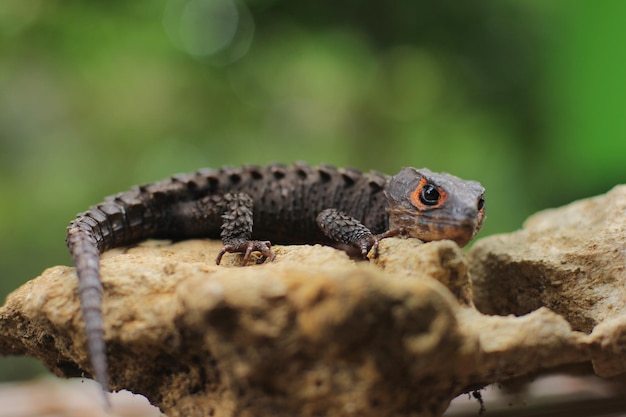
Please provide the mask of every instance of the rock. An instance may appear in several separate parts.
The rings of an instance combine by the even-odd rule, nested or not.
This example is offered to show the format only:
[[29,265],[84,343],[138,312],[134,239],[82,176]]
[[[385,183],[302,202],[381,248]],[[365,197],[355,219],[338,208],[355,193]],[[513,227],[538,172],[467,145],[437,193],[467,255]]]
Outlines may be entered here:
[[545,306],[564,317],[575,330],[590,334],[595,355],[594,366],[597,373],[603,376],[614,376],[626,372],[626,185],[620,185],[604,195],[575,202],[567,206],[538,213],[526,220],[523,229],[515,233],[488,237],[476,243],[469,254],[475,304],[480,311],[487,314],[508,315],[523,315]]
[[[176,243],[152,242],[129,249],[111,250],[102,257],[102,270],[105,293],[104,311],[112,387],[144,394],[170,416],[187,416],[360,414],[365,415],[391,415],[413,410],[421,415],[440,414],[451,399],[451,392],[463,389],[458,382],[446,379],[425,385],[443,371],[454,371],[454,358],[473,354],[458,329],[454,313],[456,302],[446,288],[425,277],[410,281],[385,275],[379,268],[351,260],[342,252],[322,246],[276,247],[277,260],[271,264],[243,268],[235,266],[241,258],[229,255],[223,267],[215,266],[213,260],[221,243],[195,240]],[[0,348],[4,354],[26,354],[38,357],[59,376],[89,374],[73,268],[55,267],[11,294],[1,311]],[[412,395],[421,387],[424,395]],[[415,249],[409,240],[407,250]]]
[[[425,243],[410,239],[385,239],[371,262],[355,262],[341,251],[321,246],[275,246],[276,262],[239,268],[240,255],[227,255],[219,268],[213,261],[222,243],[198,239],[180,242],[155,241],[109,251],[102,258],[105,326],[112,388],[143,394],[169,417],[222,416],[440,416],[454,397],[492,383],[553,371],[564,366],[593,363],[601,376],[624,373],[624,320],[619,299],[623,286],[622,276],[593,278],[604,285],[601,292],[580,279],[596,274],[592,268],[621,272],[608,266],[606,253],[598,265],[588,253],[586,270],[558,246],[566,234],[566,223],[555,223],[542,234],[535,235],[534,242],[546,239],[556,248],[543,253],[543,263],[533,260],[532,240],[524,247],[505,246],[508,237],[487,238],[473,248],[471,270],[479,279],[473,288],[468,276],[469,264],[457,245],[448,241]],[[0,311],[0,353],[36,356],[60,377],[90,375],[73,267],[53,267],[11,294]],[[531,297],[550,300],[534,288],[541,282],[560,288],[562,303],[532,302]],[[554,257],[580,274],[576,280],[562,278],[560,285],[552,275]],[[583,291],[580,299],[601,304],[592,313],[568,315],[579,301],[577,291]],[[519,315],[486,315],[474,309],[474,303],[489,313]],[[486,300],[492,293],[508,301]],[[522,268],[519,276],[515,264],[531,263]],[[597,203],[610,214],[607,201]],[[593,236],[593,244],[600,245],[603,238]],[[501,293],[489,286],[505,286]],[[508,259],[500,248],[512,251]],[[595,227],[601,224],[585,217]],[[608,291],[611,284],[622,286]]]
[[395,239],[387,239],[381,246],[376,257],[370,254],[371,261],[396,277],[413,280],[421,276],[439,281],[450,291],[462,305],[472,305],[472,289],[468,274],[468,264],[458,246],[447,242],[433,242],[425,244],[416,239],[405,240]]

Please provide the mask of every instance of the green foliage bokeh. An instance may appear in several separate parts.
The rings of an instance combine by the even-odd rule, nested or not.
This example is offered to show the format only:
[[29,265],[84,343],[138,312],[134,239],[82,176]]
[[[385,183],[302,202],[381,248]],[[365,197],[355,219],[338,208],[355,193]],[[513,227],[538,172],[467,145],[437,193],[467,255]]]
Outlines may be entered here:
[[[488,218],[481,236],[516,230],[532,212],[606,191],[626,179],[626,81],[626,55],[619,45],[626,37],[626,2],[607,0],[598,8],[592,2],[560,0],[399,1],[391,3],[350,0],[337,3],[277,0],[157,0],[113,1],[3,0],[0,5],[0,292],[3,296],[50,265],[71,264],[64,245],[65,226],[78,211],[134,184],[158,180],[173,173],[229,164],[307,161],[376,170],[392,174],[403,166],[426,167],[481,181],[487,189]],[[30,375],[20,364],[16,369],[1,362],[0,379]]]

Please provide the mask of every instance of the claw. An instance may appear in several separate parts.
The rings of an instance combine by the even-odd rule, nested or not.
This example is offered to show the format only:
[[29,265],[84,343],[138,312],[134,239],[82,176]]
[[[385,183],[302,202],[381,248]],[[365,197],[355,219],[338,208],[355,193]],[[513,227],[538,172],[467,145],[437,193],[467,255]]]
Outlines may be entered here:
[[218,254],[216,258],[216,264],[219,265],[220,265],[223,255],[227,252],[232,252],[233,250],[233,246],[231,245],[224,245]]
[[378,250],[380,241],[383,239],[396,236],[400,234],[404,234],[404,230],[400,228],[397,229],[392,229],[382,233],[376,235],[370,236],[370,238],[367,242],[361,243],[361,252],[364,258],[368,259],[367,258],[368,253],[373,250],[373,258],[378,258]]
[[242,265],[246,266],[248,262],[251,254],[254,248],[254,242],[251,241],[247,243],[246,248],[242,262]]
[[261,257],[258,263],[263,263],[268,257],[271,263],[275,259],[275,255],[271,250],[271,243],[268,241],[250,241],[241,239],[243,240],[225,244],[216,257],[216,264],[219,265],[224,254],[227,253],[244,253],[242,264],[243,266],[247,265],[250,259],[252,252],[261,252]]

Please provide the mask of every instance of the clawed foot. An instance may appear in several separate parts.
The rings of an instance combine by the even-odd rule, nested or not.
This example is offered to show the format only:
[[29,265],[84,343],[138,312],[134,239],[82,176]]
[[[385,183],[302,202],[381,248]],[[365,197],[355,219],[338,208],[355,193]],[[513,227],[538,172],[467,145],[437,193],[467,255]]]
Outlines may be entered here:
[[373,256],[375,259],[378,255],[379,242],[383,239],[396,236],[404,233],[403,229],[392,229],[380,234],[374,235],[370,235],[367,239],[363,239],[359,244],[359,245],[363,258],[366,259],[368,254],[371,250],[374,250]]
[[244,255],[242,262],[242,265],[247,265],[251,255],[251,253],[256,251],[261,253],[262,256],[257,263],[263,263],[269,258],[270,263],[275,259],[275,255],[271,250],[271,245],[270,241],[253,241],[242,239],[239,240],[236,240],[225,243],[223,247],[218,254],[216,258],[216,264],[219,265],[224,254],[227,253],[243,253]]

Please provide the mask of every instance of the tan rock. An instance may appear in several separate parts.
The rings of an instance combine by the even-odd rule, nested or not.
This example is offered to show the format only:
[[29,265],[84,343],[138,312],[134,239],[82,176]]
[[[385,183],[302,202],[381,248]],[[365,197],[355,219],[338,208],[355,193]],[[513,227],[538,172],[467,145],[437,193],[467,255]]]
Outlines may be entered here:
[[[221,244],[216,242],[194,240],[177,243],[151,242],[128,250],[118,249],[106,253],[101,262],[105,294],[104,311],[112,387],[144,394],[170,416],[220,415],[315,415],[321,413],[339,415],[391,415],[415,410],[420,415],[440,414],[451,399],[450,392],[463,388],[451,379],[425,385],[423,379],[433,379],[442,369],[453,370],[456,353],[463,344],[454,315],[455,300],[444,287],[425,277],[420,280],[397,279],[368,264],[351,260],[342,252],[322,246],[276,247],[277,259],[273,264],[247,267],[215,267],[213,260]],[[3,353],[31,354],[43,360],[56,374],[75,377],[89,369],[76,294],[76,280],[73,268],[54,267],[13,293],[2,310],[0,343]],[[229,256],[224,264],[236,264],[240,257]],[[425,395],[412,395],[421,388]]]
[[468,264],[462,252],[457,245],[450,241],[434,242],[424,244],[416,239],[405,240],[395,239],[387,239],[381,247],[376,258],[370,253],[370,258],[373,263],[381,267],[387,272],[393,274],[397,277],[412,279],[422,276],[438,281],[448,288],[460,303],[468,306],[472,304],[472,292],[471,283],[468,276]]
[[591,334],[595,353],[594,367],[599,375],[612,376],[626,372],[626,185],[622,185],[601,196],[575,202],[562,208],[548,210],[535,214],[526,221],[523,229],[515,233],[488,237],[477,242],[469,254],[474,287],[474,300],[478,309],[484,313],[503,315],[511,314],[520,315],[545,307],[563,316],[575,330]]
[[[387,239],[381,242],[378,257],[369,262],[355,262],[339,250],[320,246],[276,246],[276,262],[239,268],[240,255],[227,255],[219,268],[213,261],[222,243],[197,239],[176,243],[153,241],[131,248],[114,249],[103,256],[104,314],[112,387],[143,394],[169,416],[440,416],[454,397],[493,382],[545,372],[570,364],[588,363],[593,359],[599,374],[616,375],[624,370],[624,316],[617,314],[597,325],[591,334],[572,330],[570,324],[588,323],[589,319],[574,321],[564,313],[572,308],[527,308],[525,316],[485,316],[474,309],[467,262],[461,250],[452,242],[421,243],[415,240]],[[34,355],[57,374],[64,377],[90,375],[77,293],[77,283],[73,267],[53,267],[12,293],[0,311],[0,353]],[[480,241],[474,250],[472,269],[477,274],[498,263],[482,249]],[[562,303],[577,303],[575,291],[565,290],[581,281],[563,281],[560,288],[569,298],[562,297]],[[485,308],[486,280],[482,276],[476,289],[481,308]],[[589,316],[596,320],[599,311],[618,311],[617,300],[611,310],[601,295],[593,294],[604,305]],[[518,290],[506,282],[507,291],[522,295],[526,287]],[[510,294],[501,294],[513,302],[520,302]],[[537,267],[533,274],[550,275]],[[554,236],[562,232],[559,227],[549,233]],[[478,259],[487,264],[480,269]]]

